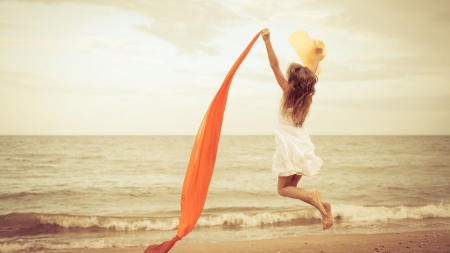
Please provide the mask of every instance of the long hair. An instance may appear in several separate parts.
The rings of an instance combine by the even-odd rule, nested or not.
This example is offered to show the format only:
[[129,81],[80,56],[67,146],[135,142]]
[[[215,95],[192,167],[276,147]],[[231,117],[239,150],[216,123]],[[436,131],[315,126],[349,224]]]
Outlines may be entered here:
[[299,127],[303,126],[305,119],[308,114],[312,101],[312,97],[315,92],[315,85],[318,80],[317,76],[308,68],[296,63],[292,63],[288,68],[286,74],[286,78],[288,82],[288,88],[284,92],[282,99],[281,106],[281,113],[283,116],[287,116],[291,118],[294,124],[294,126]]

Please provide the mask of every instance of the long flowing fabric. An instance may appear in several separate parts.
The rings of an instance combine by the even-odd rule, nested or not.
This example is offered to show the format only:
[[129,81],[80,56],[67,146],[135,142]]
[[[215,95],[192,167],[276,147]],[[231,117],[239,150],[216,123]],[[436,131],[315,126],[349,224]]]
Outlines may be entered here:
[[228,91],[232,80],[238,68],[249,52],[253,45],[259,37],[259,32],[252,40],[234,64],[228,73],[216,95],[210,105],[204,117],[197,134],[193,147],[182,190],[181,201],[180,199],[181,209],[181,213],[176,237],[159,245],[151,245],[146,249],[144,253],[165,253],[169,251],[176,242],[188,234],[195,226],[204,206],[215,163],[223,119],[224,112],[227,100]]

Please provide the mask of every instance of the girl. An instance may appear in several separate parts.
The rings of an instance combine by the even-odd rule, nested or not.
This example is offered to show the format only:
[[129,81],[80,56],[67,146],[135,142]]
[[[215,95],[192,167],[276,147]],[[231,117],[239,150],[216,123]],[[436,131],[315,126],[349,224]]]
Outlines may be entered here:
[[333,220],[330,203],[322,202],[319,191],[309,192],[301,188],[297,188],[297,185],[302,176],[311,176],[317,174],[324,162],[314,154],[314,146],[307,131],[303,126],[304,122],[309,110],[315,90],[315,86],[317,79],[315,72],[318,66],[323,50],[320,48],[316,48],[316,56],[311,69],[296,63],[292,63],[287,70],[285,79],[280,69],[277,58],[272,47],[270,40],[270,31],[266,28],[260,32],[265,43],[270,64],[277,81],[283,91],[281,110],[278,123],[275,128],[275,133],[276,151],[273,157],[273,163],[272,170],[278,177],[278,192],[280,196],[293,198],[301,200],[315,207],[322,215],[323,225],[323,229],[329,229],[333,224]]

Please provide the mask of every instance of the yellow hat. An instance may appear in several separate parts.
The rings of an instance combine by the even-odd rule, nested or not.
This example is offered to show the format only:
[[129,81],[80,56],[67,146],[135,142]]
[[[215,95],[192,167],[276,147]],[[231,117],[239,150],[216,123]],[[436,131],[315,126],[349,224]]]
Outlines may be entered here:
[[[316,47],[324,48],[323,49],[322,57],[321,61],[325,57],[327,52],[325,44],[321,41],[317,39],[311,39],[305,31],[300,30],[290,34],[289,41],[293,46],[297,54],[302,62],[306,67],[311,68],[313,62],[315,58],[315,51]],[[321,67],[319,62],[315,75],[319,75],[321,72]]]

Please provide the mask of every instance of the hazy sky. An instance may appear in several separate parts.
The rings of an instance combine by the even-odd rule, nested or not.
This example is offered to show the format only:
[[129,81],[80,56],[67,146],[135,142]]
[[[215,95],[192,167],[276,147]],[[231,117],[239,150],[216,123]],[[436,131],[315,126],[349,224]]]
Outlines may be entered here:
[[[315,135],[350,134],[396,134],[449,135],[450,129],[450,1],[384,0],[267,1],[259,0],[199,1],[61,0],[0,1],[0,135],[108,135],[195,134],[207,108],[231,66],[250,41],[261,29],[268,27],[271,31],[272,43],[284,72],[290,62],[300,62],[288,41],[289,34],[297,30],[305,30],[314,38],[318,38],[326,43],[328,54],[323,62],[315,97],[306,125],[309,132]],[[269,66],[263,41],[259,39],[239,69],[231,85],[222,134],[272,134],[280,99],[281,93]]]

